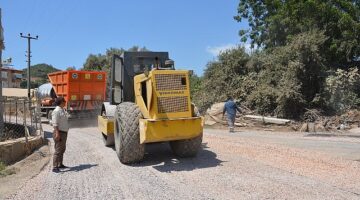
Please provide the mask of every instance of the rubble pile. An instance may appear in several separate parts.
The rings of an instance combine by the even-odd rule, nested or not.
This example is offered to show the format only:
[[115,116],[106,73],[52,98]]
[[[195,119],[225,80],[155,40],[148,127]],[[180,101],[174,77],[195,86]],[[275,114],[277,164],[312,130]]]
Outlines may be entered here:
[[[315,109],[309,109],[304,113],[303,118],[297,121],[290,120],[286,119],[282,119],[274,117],[270,117],[255,115],[253,111],[245,107],[241,107],[242,113],[237,114],[235,122],[235,126],[240,127],[250,127],[267,128],[267,129],[271,128],[282,127],[282,129],[289,130],[304,132],[324,132],[338,130],[345,130],[360,127],[360,110],[351,110],[342,115],[338,116],[327,116],[320,111]],[[223,118],[223,110],[225,102],[221,102],[213,104],[206,112],[205,115],[205,125],[214,127],[219,126],[227,126],[226,113]]]

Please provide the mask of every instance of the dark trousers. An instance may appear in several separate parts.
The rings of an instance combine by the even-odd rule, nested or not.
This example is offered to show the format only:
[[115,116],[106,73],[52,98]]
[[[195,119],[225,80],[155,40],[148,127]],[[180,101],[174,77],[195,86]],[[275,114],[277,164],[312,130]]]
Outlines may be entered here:
[[53,167],[59,167],[62,163],[63,165],[63,155],[66,149],[67,132],[64,132],[60,131],[61,139],[59,141],[55,141],[54,139],[55,145],[55,151],[53,157]]
[[230,132],[233,132],[234,130],[234,126],[236,115],[230,115],[228,114],[227,116],[228,124]]

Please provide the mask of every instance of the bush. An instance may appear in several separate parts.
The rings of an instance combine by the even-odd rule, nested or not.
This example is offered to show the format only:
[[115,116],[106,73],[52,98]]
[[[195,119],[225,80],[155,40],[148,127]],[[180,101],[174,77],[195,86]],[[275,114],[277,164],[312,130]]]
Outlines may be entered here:
[[360,105],[360,95],[357,90],[359,89],[360,85],[360,74],[358,68],[352,68],[348,71],[340,69],[337,70],[334,75],[331,75],[326,78],[325,93],[325,98],[328,99],[328,106],[336,112],[338,113],[342,113],[349,109],[359,107]]
[[275,109],[276,109],[277,105],[276,101],[277,97],[276,91],[272,88],[265,85],[259,87],[249,95],[247,99],[247,103],[251,109],[256,110],[259,114],[264,115],[270,114],[271,115],[273,114]]
[[267,49],[261,49],[250,55],[241,47],[223,52],[219,55],[219,60],[208,63],[204,76],[200,84],[193,96],[195,101],[201,110],[204,111],[214,103],[224,101],[227,95],[231,95],[242,103],[245,103],[252,109],[263,115],[275,115],[285,118],[299,119],[304,113],[305,109],[322,109],[331,108],[339,112],[360,106],[360,77],[357,67],[347,71],[341,70],[337,70],[334,75],[328,76],[328,72],[331,68],[326,64],[326,60],[322,58],[321,50],[327,39],[323,31],[313,30],[293,36],[286,45]]
[[6,166],[3,162],[0,161],[0,171],[1,171],[5,170]]
[[214,61],[208,63],[205,71],[204,76],[201,81],[201,85],[193,91],[193,99],[195,103],[198,107],[200,111],[204,112],[208,108],[214,103],[217,102],[225,101],[227,96],[230,95],[235,98],[239,98],[238,94],[241,93],[242,80],[242,76],[247,75],[247,70],[245,66],[249,58],[249,56],[245,51],[244,47],[239,47],[229,50],[223,52],[219,55],[218,60]]

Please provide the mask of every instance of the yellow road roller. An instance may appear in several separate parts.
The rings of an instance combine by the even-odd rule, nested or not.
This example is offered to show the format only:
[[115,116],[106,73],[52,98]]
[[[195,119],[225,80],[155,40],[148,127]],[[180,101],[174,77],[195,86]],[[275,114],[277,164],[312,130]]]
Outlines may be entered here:
[[116,152],[119,159],[122,163],[127,164],[138,162],[144,158],[145,144],[159,142],[169,142],[171,148],[174,154],[180,157],[192,157],[196,155],[201,146],[203,129],[203,119],[199,114],[195,106],[191,103],[190,96],[190,86],[189,81],[190,71],[186,70],[175,70],[174,61],[170,59],[168,52],[125,52],[121,55],[114,55],[112,59],[111,74],[110,82],[111,86],[110,102],[105,102],[102,106],[101,113],[98,117],[98,125],[103,137],[106,146],[110,146],[115,145]]

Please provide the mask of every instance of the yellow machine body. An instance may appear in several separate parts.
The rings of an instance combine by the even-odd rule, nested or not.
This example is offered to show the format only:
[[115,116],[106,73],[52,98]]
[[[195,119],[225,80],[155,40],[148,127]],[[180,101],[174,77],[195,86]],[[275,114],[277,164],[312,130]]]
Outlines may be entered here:
[[139,124],[140,132],[140,143],[146,143],[166,141],[172,141],[177,140],[188,139],[193,138],[197,136],[201,133],[203,129],[202,122],[203,121],[201,117],[195,117],[191,118],[187,118],[173,119],[161,120],[141,119]]
[[[189,71],[185,70],[152,70],[147,75],[141,74],[134,77],[135,102],[139,107],[143,116],[139,123],[140,137],[140,143],[147,143],[188,139],[194,138],[202,134],[204,121],[203,118],[194,115],[193,106],[191,105],[190,96]],[[100,131],[106,135],[110,135],[114,134],[114,118],[99,116],[98,121]]]
[[135,102],[139,107],[143,115],[144,119],[141,119],[139,124],[140,132],[140,143],[147,143],[165,141],[169,141],[186,139],[190,139],[195,137],[202,133],[203,127],[203,119],[200,117],[193,116],[193,110],[190,99],[189,71],[185,70],[151,70],[148,75],[141,74],[134,77]]
[[113,135],[114,133],[114,118],[112,117],[108,117],[99,115],[98,118],[98,127],[100,131],[101,132],[106,135]]

